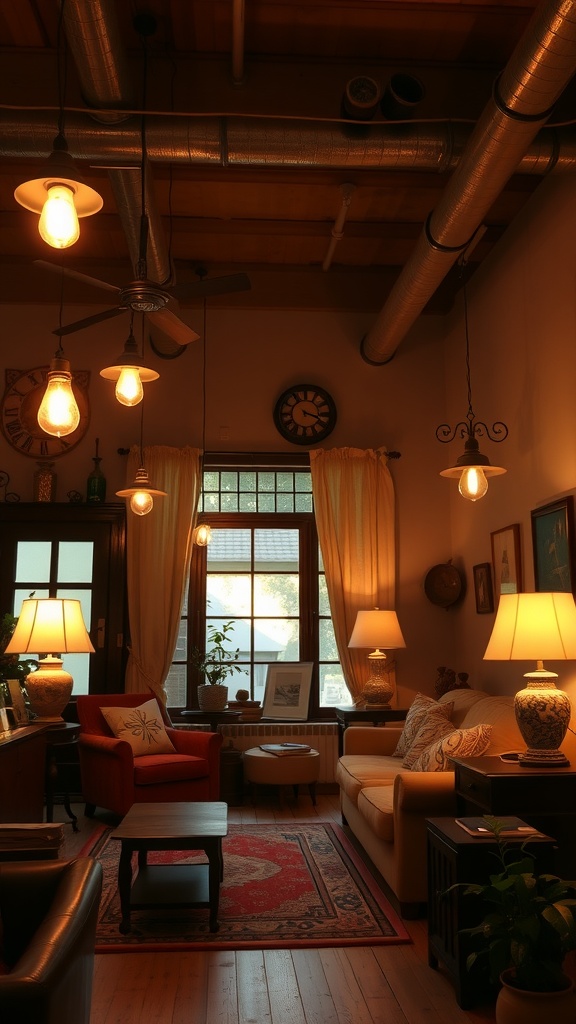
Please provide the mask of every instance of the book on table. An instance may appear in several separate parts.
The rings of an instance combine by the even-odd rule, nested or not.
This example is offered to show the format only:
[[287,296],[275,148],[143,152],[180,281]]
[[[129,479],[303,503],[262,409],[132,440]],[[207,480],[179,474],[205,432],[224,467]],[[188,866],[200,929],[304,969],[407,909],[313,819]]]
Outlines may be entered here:
[[500,836],[505,839],[511,837],[521,837],[528,838],[543,835],[538,829],[530,825],[521,818],[513,816],[502,816],[498,817],[461,817],[455,819],[456,823],[470,835],[482,838],[492,838],[495,834],[490,822],[496,821],[500,827],[499,832]]
[[261,744],[260,747],[263,751],[279,756],[296,755],[310,752],[311,748],[308,744],[294,743],[284,742],[286,743],[275,743]]

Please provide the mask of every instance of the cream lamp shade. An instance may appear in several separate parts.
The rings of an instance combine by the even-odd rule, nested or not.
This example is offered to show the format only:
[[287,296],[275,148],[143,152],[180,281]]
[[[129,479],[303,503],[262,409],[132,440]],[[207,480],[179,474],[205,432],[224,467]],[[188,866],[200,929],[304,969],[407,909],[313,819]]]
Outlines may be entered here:
[[349,648],[373,649],[368,656],[370,675],[361,694],[367,707],[387,707],[394,693],[393,682],[384,670],[386,658],[385,650],[390,649],[405,648],[406,646],[395,610],[370,609],[358,611],[354,627],[348,644]]
[[539,767],[565,766],[570,762],[559,748],[565,737],[572,711],[570,699],[563,691],[557,689],[555,681],[557,674],[544,668],[544,660],[576,660],[576,606],[572,594],[556,592],[501,595],[492,633],[484,655],[484,660],[501,660],[536,661],[536,669],[525,674],[527,685],[515,695],[515,710],[517,723],[528,749],[519,755],[519,763],[526,766]]
[[40,722],[62,722],[62,713],[72,693],[73,683],[72,675],[62,669],[61,653],[93,653],[94,649],[84,623],[80,601],[73,599],[45,598],[47,599],[24,599],[16,627],[6,650],[10,654],[36,654],[41,656],[38,669],[27,676],[26,687],[32,711]]

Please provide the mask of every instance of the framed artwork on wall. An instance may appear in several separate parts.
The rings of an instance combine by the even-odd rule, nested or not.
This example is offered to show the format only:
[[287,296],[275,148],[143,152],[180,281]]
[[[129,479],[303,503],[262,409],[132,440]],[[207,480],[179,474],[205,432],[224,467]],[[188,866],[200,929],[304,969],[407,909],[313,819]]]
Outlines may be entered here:
[[496,595],[521,593],[523,587],[520,536],[520,524],[513,524],[491,533],[492,564],[494,576],[494,588]]
[[476,608],[477,614],[489,613],[494,611],[494,600],[492,583],[491,566],[489,562],[473,565],[474,592],[475,592]]
[[574,498],[570,495],[559,500],[531,511],[531,517],[535,586],[536,592],[573,592],[576,579],[574,567]]
[[290,663],[285,662],[268,665],[263,706],[263,717],[287,720],[307,720],[308,712],[313,663]]

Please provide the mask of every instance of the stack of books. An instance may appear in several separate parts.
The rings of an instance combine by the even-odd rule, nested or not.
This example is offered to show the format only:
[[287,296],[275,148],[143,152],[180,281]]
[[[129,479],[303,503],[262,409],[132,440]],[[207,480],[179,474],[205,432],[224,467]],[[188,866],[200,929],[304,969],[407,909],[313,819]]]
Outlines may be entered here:
[[455,819],[456,823],[470,835],[482,838],[494,838],[495,832],[490,823],[495,820],[498,825],[499,835],[504,839],[513,837],[518,838],[522,837],[527,839],[542,835],[539,830],[531,826],[521,819],[514,816],[501,816],[496,818],[476,817],[464,817]]
[[64,825],[60,823],[52,823],[44,824],[40,823],[22,824],[2,823],[0,827],[0,860],[19,859],[57,858],[64,841]]
[[306,744],[285,742],[276,744],[275,743],[263,744],[260,745],[260,749],[269,753],[279,756],[293,755],[306,753],[311,751],[311,747]]

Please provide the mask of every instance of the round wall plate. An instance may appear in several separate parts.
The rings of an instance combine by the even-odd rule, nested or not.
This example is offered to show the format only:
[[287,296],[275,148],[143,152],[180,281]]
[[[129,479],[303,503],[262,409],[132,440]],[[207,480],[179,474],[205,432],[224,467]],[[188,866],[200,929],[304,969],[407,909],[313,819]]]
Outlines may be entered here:
[[425,576],[424,587],[427,598],[434,604],[446,608],[455,603],[461,595],[463,584],[460,572],[450,563],[441,563],[432,567]]

